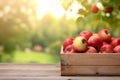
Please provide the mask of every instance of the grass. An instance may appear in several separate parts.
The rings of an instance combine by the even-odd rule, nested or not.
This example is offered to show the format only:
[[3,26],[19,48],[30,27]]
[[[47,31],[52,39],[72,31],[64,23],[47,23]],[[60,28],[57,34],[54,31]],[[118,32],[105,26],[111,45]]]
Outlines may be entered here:
[[28,53],[21,51],[15,51],[14,56],[13,63],[58,63],[59,61],[59,56],[57,55],[50,54],[42,52],[28,52]]

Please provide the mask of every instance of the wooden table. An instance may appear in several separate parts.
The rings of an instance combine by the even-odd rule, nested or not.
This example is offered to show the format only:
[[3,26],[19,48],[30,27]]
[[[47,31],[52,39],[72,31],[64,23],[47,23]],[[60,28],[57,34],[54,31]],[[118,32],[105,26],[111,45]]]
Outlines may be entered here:
[[120,80],[120,76],[61,76],[60,71],[60,65],[58,64],[22,64],[6,63],[1,63],[0,66],[0,80]]

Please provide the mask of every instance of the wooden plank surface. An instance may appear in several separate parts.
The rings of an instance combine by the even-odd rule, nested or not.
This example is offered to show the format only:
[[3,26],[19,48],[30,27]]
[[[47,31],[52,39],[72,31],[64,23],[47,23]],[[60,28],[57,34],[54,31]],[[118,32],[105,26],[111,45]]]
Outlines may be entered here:
[[99,65],[107,66],[107,65],[111,66],[115,65],[113,66],[120,66],[120,53],[116,54],[118,53],[114,54],[116,53],[103,54],[93,53],[89,54],[91,53],[87,54],[83,53],[78,53],[80,54],[61,54],[61,65],[68,65],[66,66],[70,65],[77,66],[82,66],[80,65],[84,66],[82,65],[86,66],[90,66]]
[[0,80],[120,80],[120,76],[61,76],[60,65],[61,64],[16,64],[10,63],[12,64],[8,63],[0,63]]
[[120,66],[62,66],[61,70],[62,70],[61,74],[64,75],[113,75],[111,76],[115,75],[119,75],[120,77]]

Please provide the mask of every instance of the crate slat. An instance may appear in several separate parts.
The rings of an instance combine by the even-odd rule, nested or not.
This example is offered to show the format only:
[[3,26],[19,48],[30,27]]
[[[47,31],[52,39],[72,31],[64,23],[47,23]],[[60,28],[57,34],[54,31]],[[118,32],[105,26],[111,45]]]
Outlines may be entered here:
[[84,75],[120,75],[120,66],[62,66],[61,69],[61,75],[66,76],[71,76]]
[[76,54],[61,54],[61,65],[71,65],[78,66],[85,65],[83,66],[87,65],[85,66],[98,65],[104,65],[102,66],[106,65],[104,66],[110,65],[108,66],[112,65],[111,66],[115,65],[116,66],[120,66],[120,54],[118,53],[119,54],[115,53],[103,54],[93,53],[89,54],[91,53],[88,54],[84,53],[78,53]]

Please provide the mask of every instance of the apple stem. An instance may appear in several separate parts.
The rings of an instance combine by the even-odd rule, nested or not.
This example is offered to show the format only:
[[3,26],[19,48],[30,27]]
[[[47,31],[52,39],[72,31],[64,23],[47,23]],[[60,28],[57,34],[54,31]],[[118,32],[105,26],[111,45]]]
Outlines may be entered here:
[[84,39],[83,38],[82,43],[86,43],[88,42]]

